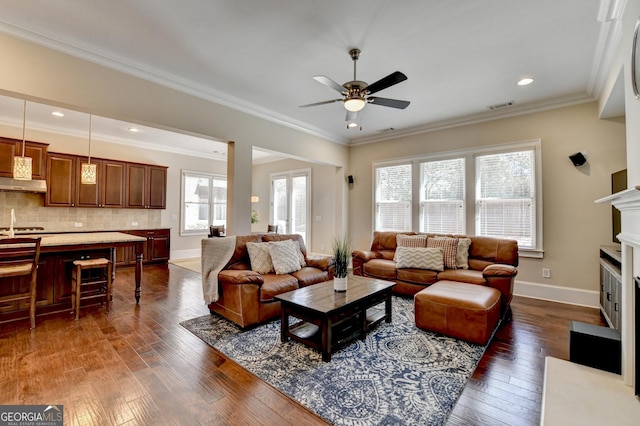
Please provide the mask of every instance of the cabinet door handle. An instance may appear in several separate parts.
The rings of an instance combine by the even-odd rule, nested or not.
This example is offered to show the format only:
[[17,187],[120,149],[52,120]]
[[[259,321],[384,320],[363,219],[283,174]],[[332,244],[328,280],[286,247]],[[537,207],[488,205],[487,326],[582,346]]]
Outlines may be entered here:
[[616,301],[614,304],[614,311],[616,311],[616,313],[619,309],[618,305],[619,305]]
[[607,296],[606,297],[607,301],[611,301],[611,293],[609,292],[607,292]]

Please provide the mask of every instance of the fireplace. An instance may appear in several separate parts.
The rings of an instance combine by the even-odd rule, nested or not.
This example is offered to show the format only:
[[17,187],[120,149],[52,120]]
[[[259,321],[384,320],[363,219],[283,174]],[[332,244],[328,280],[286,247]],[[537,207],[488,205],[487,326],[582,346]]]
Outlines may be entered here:
[[628,386],[633,387],[636,395],[640,395],[640,344],[638,334],[640,327],[640,307],[638,303],[640,296],[640,185],[597,200],[596,203],[610,203],[621,211],[622,221],[622,231],[617,237],[621,244],[621,276],[622,280],[621,317],[622,374],[623,381]]
[[638,365],[640,350],[640,338],[638,338],[638,330],[640,330],[640,304],[637,302],[640,302],[640,277],[635,277],[633,280],[634,284],[635,300],[635,306],[634,306],[636,313],[635,329],[634,338],[636,342],[635,347],[635,370],[634,391],[636,396],[640,396],[640,368]]

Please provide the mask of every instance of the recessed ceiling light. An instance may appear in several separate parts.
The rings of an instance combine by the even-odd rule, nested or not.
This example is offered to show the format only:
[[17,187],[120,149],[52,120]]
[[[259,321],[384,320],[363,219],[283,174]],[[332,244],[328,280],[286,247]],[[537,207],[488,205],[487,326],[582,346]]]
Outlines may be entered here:
[[51,112],[51,115],[58,117],[64,117],[64,113],[63,113],[59,111],[55,111]]
[[136,133],[140,131],[138,128],[133,127],[129,127],[128,129],[131,133],[132,132]]
[[358,126],[359,125],[355,122],[349,122],[347,125],[348,128],[353,128]]
[[520,86],[525,86],[530,84],[533,83],[534,79],[532,78],[524,78],[520,80],[516,83]]

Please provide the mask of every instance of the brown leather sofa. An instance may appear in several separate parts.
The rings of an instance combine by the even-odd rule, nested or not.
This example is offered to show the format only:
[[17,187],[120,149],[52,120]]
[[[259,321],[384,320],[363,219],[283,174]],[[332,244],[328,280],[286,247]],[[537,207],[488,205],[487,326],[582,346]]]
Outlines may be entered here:
[[[249,327],[280,316],[280,302],[273,300],[276,295],[302,287],[334,279],[333,258],[328,256],[308,256],[304,242],[301,236],[297,234],[275,234],[271,233],[242,236],[236,236],[236,243],[233,255],[218,275],[219,291],[219,299],[208,305],[211,313],[216,313],[234,322],[243,328]],[[247,242],[258,242],[280,241],[289,239],[297,241],[305,260],[306,266],[297,271],[287,274],[278,275],[274,273],[261,274],[251,269],[250,259],[247,248]]]
[[[505,315],[509,310],[513,294],[514,279],[517,274],[518,259],[518,243],[514,240],[475,236],[446,236],[460,238],[470,238],[471,242],[468,251],[468,269],[445,269],[440,272],[426,269],[397,268],[394,257],[397,246],[397,235],[425,235],[412,232],[382,232],[374,231],[373,239],[369,250],[353,250],[352,255],[353,274],[397,282],[393,290],[396,294],[411,296],[430,285],[442,280],[475,284],[493,287],[501,292],[501,314]],[[429,237],[443,237],[445,235],[425,234]]]

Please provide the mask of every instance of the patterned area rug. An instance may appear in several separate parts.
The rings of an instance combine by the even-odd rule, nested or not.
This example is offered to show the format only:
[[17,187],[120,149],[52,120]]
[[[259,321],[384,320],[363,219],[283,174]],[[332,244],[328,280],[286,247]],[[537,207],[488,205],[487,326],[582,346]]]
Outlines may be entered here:
[[444,423],[483,354],[485,347],[424,331],[415,327],[412,300],[393,296],[392,324],[382,323],[368,333],[364,341],[356,340],[334,353],[330,362],[323,362],[320,353],[296,341],[280,342],[280,321],[276,320],[245,332],[226,319],[213,315],[208,315],[182,322],[182,326],[262,379],[319,415],[332,424],[353,426],[399,424],[404,425],[440,425]]

